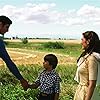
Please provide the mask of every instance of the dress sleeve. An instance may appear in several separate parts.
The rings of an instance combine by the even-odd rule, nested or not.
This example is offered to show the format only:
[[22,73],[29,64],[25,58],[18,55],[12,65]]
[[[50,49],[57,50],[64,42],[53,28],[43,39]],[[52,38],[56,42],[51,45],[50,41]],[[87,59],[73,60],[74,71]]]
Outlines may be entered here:
[[89,72],[89,80],[97,80],[98,68],[98,64],[96,58],[94,56],[90,56],[89,61],[88,67],[89,69],[88,68]]

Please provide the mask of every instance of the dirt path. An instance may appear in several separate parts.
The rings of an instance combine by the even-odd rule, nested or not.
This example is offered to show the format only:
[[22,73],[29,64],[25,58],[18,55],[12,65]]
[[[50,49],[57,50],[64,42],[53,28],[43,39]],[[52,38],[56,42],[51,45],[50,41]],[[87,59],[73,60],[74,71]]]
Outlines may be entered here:
[[[41,64],[42,66],[43,58],[46,54],[49,54],[44,52],[39,52],[30,50],[20,49],[11,48],[6,50],[8,51],[8,52],[11,58],[15,63],[15,64],[20,65],[35,64]],[[60,64],[67,64],[65,63],[70,64],[75,63],[76,59],[72,57],[67,56],[69,55],[65,56],[58,54],[54,54],[58,57],[59,63]],[[2,60],[1,58],[0,60],[0,66],[5,65],[5,64]]]

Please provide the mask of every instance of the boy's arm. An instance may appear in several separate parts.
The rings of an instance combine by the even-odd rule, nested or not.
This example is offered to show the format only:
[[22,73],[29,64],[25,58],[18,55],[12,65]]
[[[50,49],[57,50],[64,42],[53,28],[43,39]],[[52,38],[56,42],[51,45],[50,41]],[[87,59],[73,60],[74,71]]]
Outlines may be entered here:
[[29,88],[34,89],[38,88],[40,84],[41,83],[34,83],[30,85],[29,84]]
[[40,82],[41,72],[40,74],[37,78],[35,82],[33,84],[29,85],[29,88],[34,89],[38,88],[39,87],[41,83]]
[[54,100],[59,100],[60,87],[61,78],[60,78],[58,74],[57,75],[55,83],[55,86],[54,93],[55,91]]
[[59,100],[59,93],[55,93],[54,100]]

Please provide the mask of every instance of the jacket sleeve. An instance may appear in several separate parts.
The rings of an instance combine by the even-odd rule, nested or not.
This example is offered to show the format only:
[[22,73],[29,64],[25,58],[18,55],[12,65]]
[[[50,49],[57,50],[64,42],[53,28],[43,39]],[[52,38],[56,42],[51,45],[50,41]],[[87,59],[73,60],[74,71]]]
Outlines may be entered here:
[[18,69],[14,63],[11,59],[5,48],[5,46],[3,40],[0,40],[0,56],[6,64],[7,66],[14,76],[17,76],[15,77],[19,80],[23,79],[23,78]]
[[97,80],[98,68],[98,63],[95,57],[94,56],[90,56],[89,59],[88,67],[89,73],[89,80]]

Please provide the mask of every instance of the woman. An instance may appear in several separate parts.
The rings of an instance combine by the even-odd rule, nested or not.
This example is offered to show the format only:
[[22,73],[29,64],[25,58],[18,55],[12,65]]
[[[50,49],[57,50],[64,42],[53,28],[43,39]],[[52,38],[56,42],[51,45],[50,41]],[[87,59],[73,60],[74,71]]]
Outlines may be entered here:
[[75,97],[74,95],[74,100],[100,100],[100,94],[98,93],[97,86],[100,85],[100,43],[98,35],[94,32],[92,31],[88,31],[82,34],[83,36],[81,40],[82,40],[82,46],[84,50],[80,56],[77,61],[77,65],[78,67],[76,73],[75,79],[79,84],[76,90]]

